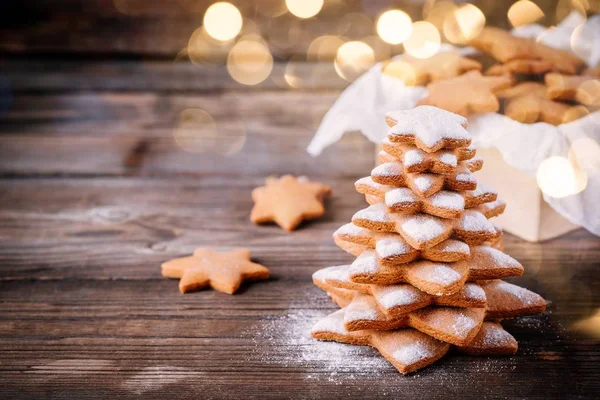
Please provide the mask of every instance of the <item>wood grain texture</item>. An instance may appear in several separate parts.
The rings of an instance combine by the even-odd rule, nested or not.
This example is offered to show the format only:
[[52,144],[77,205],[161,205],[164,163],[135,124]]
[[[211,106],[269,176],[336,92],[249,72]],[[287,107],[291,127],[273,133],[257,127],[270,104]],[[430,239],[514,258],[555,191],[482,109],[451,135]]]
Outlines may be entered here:
[[[481,358],[452,354],[433,366],[405,378],[371,349],[317,342],[308,336],[312,323],[335,309],[329,299],[311,283],[311,274],[319,268],[351,262],[353,258],[333,245],[331,233],[365,205],[364,198],[354,191],[353,181],[369,173],[374,161],[373,145],[356,135],[350,135],[315,160],[304,151],[319,121],[340,92],[332,90],[292,91],[268,87],[238,90],[221,78],[209,84],[193,84],[189,91],[176,75],[182,71],[178,65],[153,63],[151,68],[133,63],[83,63],[79,75],[72,61],[56,61],[57,72],[44,72],[38,61],[12,60],[6,72],[14,87],[10,110],[0,117],[0,393],[0,398],[20,399],[155,398],[233,399],[246,398],[497,398],[595,398],[600,391],[598,324],[589,318],[600,308],[600,240],[582,229],[541,244],[527,243],[506,234],[506,251],[525,265],[527,274],[512,281],[536,291],[549,300],[548,311],[542,315],[503,323],[519,342],[520,350],[513,358]],[[197,245],[223,248],[249,246],[256,261],[272,269],[272,279],[247,285],[234,297],[208,290],[180,295],[175,281],[160,277],[160,263],[190,253]],[[287,233],[272,225],[258,227],[249,223],[250,191],[263,182],[265,175],[287,173],[306,174],[334,187],[323,218],[303,224],[297,232]],[[189,107],[207,110],[230,138],[241,125],[248,136],[238,152],[227,157],[213,153],[186,153],[172,140],[178,114]],[[574,330],[587,320],[587,334]]]

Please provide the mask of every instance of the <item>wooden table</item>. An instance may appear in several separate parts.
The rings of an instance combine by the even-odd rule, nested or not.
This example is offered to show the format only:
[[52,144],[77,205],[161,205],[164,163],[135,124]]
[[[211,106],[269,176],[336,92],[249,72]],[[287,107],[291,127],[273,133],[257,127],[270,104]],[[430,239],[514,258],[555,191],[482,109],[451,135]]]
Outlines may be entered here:
[[[311,274],[319,268],[349,262],[353,258],[334,246],[330,234],[364,206],[364,199],[353,190],[353,180],[367,174],[373,166],[373,146],[358,135],[349,135],[314,160],[304,150],[319,122],[344,84],[328,79],[307,90],[284,90],[277,82],[286,66],[275,64],[274,78],[255,88],[244,88],[230,81],[222,67],[203,71],[192,65],[158,61],[89,62],[15,58],[3,61],[2,75],[11,85],[1,96],[10,107],[0,120],[0,398],[166,398],[338,398],[342,397],[449,398],[596,398],[600,392],[600,296],[600,240],[583,230],[540,244],[527,243],[506,234],[506,252],[520,260],[528,272],[513,281],[540,293],[550,302],[546,314],[504,323],[521,345],[516,357],[481,358],[452,354],[430,367],[404,378],[372,349],[313,341],[308,332],[313,322],[336,308],[311,282]],[[196,246],[218,247],[249,246],[256,260],[272,269],[272,280],[245,286],[238,295],[230,296],[209,290],[179,295],[177,281],[161,278],[160,263],[192,252]],[[306,224],[292,234],[272,226],[256,227],[249,223],[250,192],[267,174],[304,174],[332,185],[334,192],[323,219]],[[230,155],[184,152],[175,142],[172,135],[180,111],[197,107],[208,111],[227,134],[244,141],[240,151]]]

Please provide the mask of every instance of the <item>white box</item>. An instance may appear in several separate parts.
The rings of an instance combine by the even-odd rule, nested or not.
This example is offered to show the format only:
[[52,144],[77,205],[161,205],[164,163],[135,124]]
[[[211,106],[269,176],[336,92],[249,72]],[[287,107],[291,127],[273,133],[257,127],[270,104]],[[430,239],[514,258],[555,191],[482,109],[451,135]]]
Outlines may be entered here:
[[542,193],[537,184],[536,179],[511,166],[505,162],[500,152],[494,148],[477,148],[477,156],[484,160],[483,169],[475,173],[478,182],[483,182],[498,191],[499,197],[507,203],[505,212],[492,220],[504,230],[525,240],[535,242],[551,239],[579,228],[579,226],[570,222],[555,211],[544,201]]

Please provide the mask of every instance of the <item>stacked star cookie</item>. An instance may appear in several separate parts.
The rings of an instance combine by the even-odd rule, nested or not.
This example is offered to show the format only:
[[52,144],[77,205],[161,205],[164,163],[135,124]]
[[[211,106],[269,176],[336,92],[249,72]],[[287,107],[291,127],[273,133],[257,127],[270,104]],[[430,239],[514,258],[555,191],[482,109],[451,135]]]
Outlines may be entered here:
[[430,106],[421,106],[412,110],[390,113],[385,117],[390,128],[379,157],[381,162],[368,177],[359,179],[355,185],[358,192],[364,194],[370,206],[355,213],[351,221],[334,232],[335,244],[358,258],[351,264],[325,268],[314,273],[313,282],[326,292],[341,309],[319,321],[312,329],[312,335],[318,339],[373,346],[402,373],[409,373],[434,362],[446,354],[451,347],[469,354],[494,355],[515,354],[518,342],[497,322],[503,319],[539,313],[545,309],[545,300],[535,293],[502,280],[523,274],[523,267],[519,262],[502,252],[501,230],[488,220],[504,211],[505,205],[491,188],[478,184],[472,173],[482,168],[482,161],[476,159],[464,117]]

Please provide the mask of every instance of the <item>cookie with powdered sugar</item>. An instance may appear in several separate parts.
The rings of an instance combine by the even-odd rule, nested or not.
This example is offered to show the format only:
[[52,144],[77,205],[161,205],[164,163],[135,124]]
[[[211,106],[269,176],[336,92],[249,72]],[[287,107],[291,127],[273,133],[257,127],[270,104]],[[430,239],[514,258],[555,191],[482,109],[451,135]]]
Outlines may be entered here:
[[[371,203],[384,202],[389,212],[405,214],[424,213],[444,218],[459,218],[465,209],[480,206],[477,211],[484,212],[486,216],[488,212],[496,212],[495,216],[504,211],[505,203],[497,200],[497,193],[484,185],[479,189],[471,191],[458,192],[442,190],[428,197],[417,194],[409,188],[403,187],[397,188],[375,182],[371,177],[365,177],[355,181],[355,188],[359,193],[371,196],[367,201]],[[485,203],[497,202],[492,204]]]
[[381,264],[391,266],[397,266],[420,258],[433,261],[448,262],[460,261],[469,258],[470,254],[470,247],[465,243],[457,240],[449,239],[439,244],[428,249],[420,250],[412,248],[398,233],[379,233],[368,230],[349,223],[339,228],[333,235],[335,243],[340,247],[354,255],[357,256],[364,251],[372,248],[376,251],[378,260]]
[[480,285],[489,299],[487,306],[487,319],[499,319],[512,318],[541,313],[546,309],[546,301],[539,295],[529,290],[501,280],[494,280]]
[[391,142],[412,144],[428,153],[432,153],[444,148],[452,148],[466,147],[471,144],[471,135],[466,131],[467,122],[466,118],[451,112],[435,107],[424,105],[408,110],[395,111],[387,113],[385,118],[389,128],[388,137]]
[[420,196],[428,197],[442,190],[465,191],[477,189],[477,182],[471,172],[468,167],[475,168],[479,166],[479,162],[474,162],[467,164],[463,161],[457,166],[455,174],[447,175],[443,175],[427,173],[405,173],[402,163],[397,161],[386,161],[374,168],[371,172],[371,179],[376,183],[392,187],[407,187]]
[[[443,357],[448,351],[451,345],[438,340],[426,334],[410,328],[387,331],[378,331],[370,330],[349,332],[345,329],[343,321],[345,310],[341,309],[336,311],[317,322],[311,330],[311,335],[318,340],[326,340],[358,345],[368,345],[375,348],[400,372],[404,374],[410,373],[429,365]],[[516,340],[498,324],[491,322],[484,322],[472,342],[464,346],[455,347],[461,352],[474,355],[510,355],[515,353],[517,348]]]
[[387,316],[396,316],[432,305],[471,308],[482,308],[486,306],[486,296],[482,288],[477,283],[467,283],[457,292],[451,295],[435,296],[428,294],[409,284],[384,285],[352,284],[353,290],[337,287],[328,281],[326,273],[313,274],[313,281],[316,286],[327,292],[340,307],[345,307],[350,303],[357,293],[367,294],[372,296],[379,309]]
[[494,224],[488,221],[485,215],[473,209],[465,211],[459,219],[445,219],[422,213],[406,215],[389,213],[384,203],[377,203],[355,213],[352,219],[354,225],[374,231],[391,233],[398,232],[410,246],[419,250],[428,249],[450,238],[458,239],[470,245],[478,245],[497,238],[501,233]]
[[[449,156],[445,156],[447,160],[440,160],[444,154],[450,154],[456,157],[456,161],[459,162],[469,160],[474,158],[476,154],[476,149],[472,146],[467,147],[462,147],[454,149],[446,149],[431,153],[432,160],[438,160],[444,164],[448,164]],[[403,161],[404,155],[406,151],[417,149],[418,153],[422,155],[422,157],[428,157],[421,154],[428,153],[409,144],[403,143],[396,143],[384,138],[382,142],[382,149],[398,161]],[[438,167],[436,168],[445,168],[444,166]]]
[[389,154],[402,163],[405,172],[409,173],[426,172],[430,172],[438,174],[451,174],[455,173],[458,162],[457,152],[454,150],[444,150],[433,153],[428,153],[412,145],[396,143],[392,145],[389,139],[384,139],[381,144],[383,151]]

